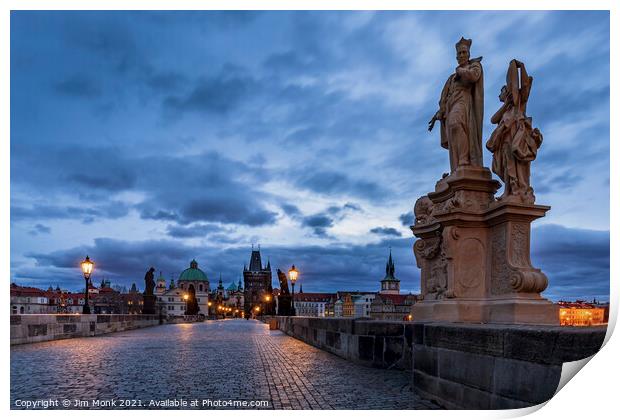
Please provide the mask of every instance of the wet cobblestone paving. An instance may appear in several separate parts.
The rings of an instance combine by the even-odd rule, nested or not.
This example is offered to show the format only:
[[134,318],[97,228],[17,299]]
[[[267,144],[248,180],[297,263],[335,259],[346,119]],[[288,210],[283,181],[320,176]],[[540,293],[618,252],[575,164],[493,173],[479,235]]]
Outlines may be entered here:
[[[22,408],[25,401],[59,401],[59,409],[66,403],[71,408],[100,408],[93,405],[114,401],[116,405],[107,408],[123,408],[128,403],[136,408],[162,408],[161,403],[172,408],[224,408],[218,400],[230,405],[231,401],[267,401],[267,408],[276,409],[429,409],[436,408],[433,404],[415,397],[410,388],[410,375],[405,372],[368,368],[357,365],[276,331],[269,331],[267,326],[257,321],[228,320],[189,324],[166,325],[100,336],[17,346],[11,347],[11,408]],[[186,407],[174,405],[185,400]],[[194,407],[189,403],[193,400],[200,402]]]

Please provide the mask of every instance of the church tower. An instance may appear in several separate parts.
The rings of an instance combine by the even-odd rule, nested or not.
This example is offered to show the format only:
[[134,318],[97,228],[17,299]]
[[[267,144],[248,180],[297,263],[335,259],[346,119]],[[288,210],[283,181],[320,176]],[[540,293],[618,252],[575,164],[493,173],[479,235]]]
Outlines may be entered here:
[[400,294],[400,280],[395,277],[395,268],[394,263],[392,257],[391,248],[388,261],[386,264],[386,274],[383,280],[381,280],[381,287],[380,294]]
[[161,271],[160,270],[160,274],[156,282],[155,294],[157,295],[161,295],[165,292],[167,288],[166,285],[166,281]]
[[263,267],[261,258],[260,249],[256,250],[252,247],[250,262],[249,267],[244,266],[243,276],[244,280],[244,305],[245,317],[249,318],[255,309],[259,307],[259,314],[272,314],[273,301],[272,276],[270,263],[268,262],[267,266]]

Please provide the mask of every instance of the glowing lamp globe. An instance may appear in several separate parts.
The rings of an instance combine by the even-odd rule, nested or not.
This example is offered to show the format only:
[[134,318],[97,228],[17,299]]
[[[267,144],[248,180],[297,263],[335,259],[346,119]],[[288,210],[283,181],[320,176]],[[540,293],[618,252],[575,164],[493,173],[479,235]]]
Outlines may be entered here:
[[81,267],[85,278],[88,279],[90,278],[93,268],[94,264],[93,263],[89,258],[89,256],[86,256],[85,260],[81,262]]
[[298,272],[293,264],[291,268],[289,271],[289,277],[293,285],[297,280],[298,276]]

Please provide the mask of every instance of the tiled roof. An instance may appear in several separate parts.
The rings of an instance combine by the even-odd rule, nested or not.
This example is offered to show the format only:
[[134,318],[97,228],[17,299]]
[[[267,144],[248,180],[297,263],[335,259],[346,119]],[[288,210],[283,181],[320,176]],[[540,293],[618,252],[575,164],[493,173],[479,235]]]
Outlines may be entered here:
[[336,297],[336,294],[330,293],[296,293],[295,296],[295,301],[310,302],[328,302]]
[[389,300],[390,301],[395,305],[402,305],[406,303],[404,302],[408,299],[412,301],[414,300],[413,295],[397,294],[379,294],[376,296],[385,302]]
[[581,301],[571,302],[559,301],[558,304],[560,307],[567,308],[572,308],[589,309],[596,308],[605,305],[594,305],[596,304]]
[[11,284],[10,293],[13,296],[37,296],[46,297],[48,292],[38,288],[32,287],[12,285]]

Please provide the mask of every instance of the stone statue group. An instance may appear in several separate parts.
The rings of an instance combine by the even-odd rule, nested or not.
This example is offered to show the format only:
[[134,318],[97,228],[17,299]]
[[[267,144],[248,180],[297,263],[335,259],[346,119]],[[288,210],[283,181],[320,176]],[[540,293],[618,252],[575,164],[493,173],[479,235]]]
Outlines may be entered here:
[[[532,127],[532,119],[525,114],[533,79],[527,72],[524,63],[514,59],[509,64],[505,84],[501,89],[499,99],[503,103],[498,111],[491,117],[491,122],[497,126],[486,143],[487,149],[493,153],[492,171],[504,182],[504,193],[497,200],[529,204],[533,204],[535,199],[530,182],[530,164],[535,158],[543,139],[542,135],[538,129]],[[447,80],[441,94],[438,110],[429,122],[428,130],[432,131],[436,121],[441,121],[441,146],[449,150],[451,174],[461,167],[482,167],[482,147],[483,101],[484,97],[482,57],[470,59],[471,40],[462,38],[456,45],[456,56],[458,65],[454,73]]]
[[[441,93],[438,109],[429,122],[428,128],[431,132],[438,120],[441,124],[441,146],[449,150],[450,172],[437,181],[434,190],[418,198],[414,206],[415,223],[411,228],[417,239],[413,250],[420,273],[421,291],[412,310],[413,320],[487,323],[558,324],[557,311],[552,303],[539,295],[548,286],[548,278],[541,270],[532,266],[530,255],[530,240],[531,222],[544,216],[551,207],[537,204],[530,182],[530,164],[535,159],[543,138],[540,131],[532,126],[532,119],[527,116],[526,109],[532,85],[532,79],[521,61],[514,59],[508,65],[505,84],[498,95],[502,105],[490,119],[496,127],[486,142],[486,148],[494,154],[491,169],[484,167],[482,157],[484,93],[482,58],[470,58],[471,40],[462,38],[456,44],[457,67],[447,80]],[[502,184],[492,178],[491,170],[504,182],[504,191],[500,197],[494,196]]]

